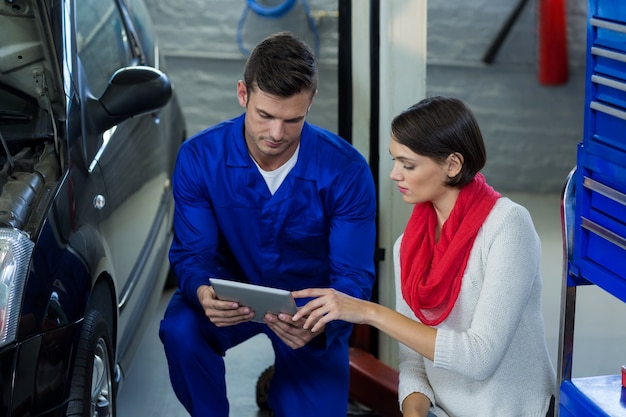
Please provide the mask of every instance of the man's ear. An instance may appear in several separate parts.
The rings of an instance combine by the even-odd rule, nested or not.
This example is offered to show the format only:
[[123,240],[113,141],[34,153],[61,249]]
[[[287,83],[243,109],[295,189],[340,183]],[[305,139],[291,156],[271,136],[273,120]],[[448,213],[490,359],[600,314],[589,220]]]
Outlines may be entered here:
[[247,89],[245,83],[241,80],[239,80],[237,84],[237,95],[240,106],[244,107],[245,108],[247,107],[248,97]]
[[455,177],[461,172],[464,161],[463,155],[457,152],[450,154],[446,160],[448,173],[447,173],[449,178]]
[[309,104],[307,108],[307,113],[309,112],[316,96],[317,96],[318,92],[318,90],[315,90],[311,97]]
[[309,104],[307,108],[307,113],[309,112],[316,96],[318,91],[316,90],[311,97]]

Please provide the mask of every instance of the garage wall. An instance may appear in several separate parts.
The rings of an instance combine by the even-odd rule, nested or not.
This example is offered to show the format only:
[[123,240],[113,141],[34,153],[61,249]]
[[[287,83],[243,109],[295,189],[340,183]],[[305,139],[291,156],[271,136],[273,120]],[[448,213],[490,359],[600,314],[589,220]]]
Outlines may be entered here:
[[[445,94],[463,98],[474,109],[483,130],[489,158],[484,172],[491,184],[501,191],[560,192],[567,174],[575,164],[576,144],[581,140],[583,121],[586,0],[567,0],[567,14],[570,76],[566,85],[544,86],[538,82],[537,69],[538,20],[537,15],[538,0],[529,0],[501,48],[493,65],[482,63],[482,57],[507,18],[521,0],[428,0],[428,42],[427,95]],[[272,19],[249,12],[238,30],[247,3],[243,0],[189,0],[183,3],[163,0],[147,0],[166,58],[168,69],[182,102],[191,134],[223,119],[239,114],[242,110],[236,100],[236,83],[241,77],[246,54],[240,49],[249,49],[267,34],[280,30],[291,30],[315,47],[315,32],[319,33],[320,67],[320,91],[308,120],[333,130],[337,129],[337,0],[307,0],[315,17],[315,26],[309,24],[302,0],[282,18]],[[275,5],[281,2],[268,0],[265,4]],[[363,0],[363,8],[370,3]]]
[[[245,0],[189,0],[182,3],[162,0],[147,0],[166,60],[169,72],[180,97],[186,114],[189,133],[193,133],[222,120],[239,114],[244,110],[238,104],[236,94],[236,82],[243,77],[243,67],[249,50],[267,35],[280,30],[290,30],[315,48],[315,31],[319,34],[320,70],[320,89],[308,119],[312,122],[337,131],[337,50],[338,38],[336,17],[318,16],[313,30],[309,24],[306,12],[300,0],[286,15],[280,18],[262,17],[252,12],[248,12],[238,32],[238,26],[247,7]],[[335,0],[308,0],[312,11],[318,13],[336,11],[337,5]],[[282,2],[274,1],[259,4],[277,4]]]
[[567,0],[567,13],[569,48],[569,79],[565,85],[543,86],[538,81],[538,0],[527,2],[492,65],[485,65],[481,60],[506,19],[520,0],[472,0],[468,2],[461,0],[429,0],[427,94],[455,95],[467,101],[477,116],[487,145],[488,161],[484,172],[491,184],[503,191],[560,192],[567,174],[576,163],[576,145],[582,138],[583,121],[586,19],[586,0]]

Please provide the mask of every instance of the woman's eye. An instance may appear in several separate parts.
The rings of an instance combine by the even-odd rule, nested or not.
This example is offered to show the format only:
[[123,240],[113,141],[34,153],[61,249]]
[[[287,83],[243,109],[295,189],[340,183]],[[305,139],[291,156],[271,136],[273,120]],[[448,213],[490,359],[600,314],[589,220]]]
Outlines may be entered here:
[[402,163],[402,168],[406,170],[412,170],[416,167],[412,165],[407,165],[401,162],[403,161],[399,160],[396,160],[398,159],[391,157],[393,158],[391,158],[394,163],[398,163],[398,164]]

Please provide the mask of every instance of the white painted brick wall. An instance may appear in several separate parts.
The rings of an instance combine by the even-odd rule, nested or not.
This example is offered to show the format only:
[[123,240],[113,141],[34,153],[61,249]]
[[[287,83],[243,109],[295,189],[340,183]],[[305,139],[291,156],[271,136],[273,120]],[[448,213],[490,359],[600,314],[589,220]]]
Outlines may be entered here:
[[[538,0],[530,0],[503,45],[493,65],[482,64],[481,59],[500,27],[520,0],[428,0],[428,48],[427,95],[441,94],[456,96],[468,102],[478,117],[487,144],[488,162],[484,171],[490,182],[500,191],[559,192],[570,169],[575,165],[576,145],[582,138],[584,91],[584,75],[586,23],[586,0],[567,0],[570,76],[567,84],[549,87],[540,85],[537,78]],[[245,0],[189,0],[182,2],[159,0],[147,0],[167,61],[168,69],[184,108],[190,134],[243,111],[237,103],[235,89],[237,80],[241,78],[245,57],[240,51],[237,41],[237,27],[246,4]],[[333,130],[337,127],[337,20],[332,17],[323,17],[316,24],[321,39],[320,91],[308,120]],[[250,48],[267,34],[280,30],[291,30],[313,45],[314,41],[300,0],[296,7],[281,19],[269,19],[249,13],[245,22],[243,34],[244,47]],[[336,12],[336,0],[308,0],[311,10]],[[363,0],[363,7],[369,7],[369,2]]]

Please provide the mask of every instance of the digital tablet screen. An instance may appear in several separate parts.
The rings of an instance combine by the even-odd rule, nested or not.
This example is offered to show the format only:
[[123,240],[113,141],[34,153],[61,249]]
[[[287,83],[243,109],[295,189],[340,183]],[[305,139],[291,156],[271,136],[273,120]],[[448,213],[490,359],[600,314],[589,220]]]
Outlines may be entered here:
[[263,322],[263,318],[266,313],[278,314],[282,312],[293,315],[298,310],[290,291],[263,286],[216,278],[210,278],[211,284],[220,300],[236,301],[242,306],[248,306],[256,313],[252,321]]

